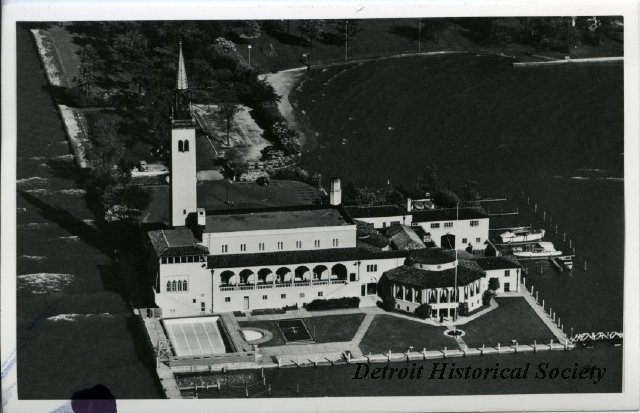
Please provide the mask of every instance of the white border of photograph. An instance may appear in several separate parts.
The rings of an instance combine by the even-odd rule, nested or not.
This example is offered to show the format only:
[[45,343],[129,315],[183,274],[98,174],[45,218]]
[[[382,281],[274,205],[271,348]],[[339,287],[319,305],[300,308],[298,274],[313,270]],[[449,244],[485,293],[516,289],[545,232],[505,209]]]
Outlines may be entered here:
[[2,393],[5,412],[71,412],[69,401],[61,400],[26,401],[17,399],[15,346],[16,342],[16,135],[16,21],[144,20],[200,20],[338,18],[458,17],[614,15],[624,15],[625,195],[625,280],[624,297],[623,392],[607,394],[569,394],[466,396],[445,396],[266,399],[198,400],[117,400],[118,412],[148,412],[183,411],[195,412],[244,411],[292,412],[307,411],[418,411],[611,410],[637,410],[639,403],[639,270],[639,213],[638,114],[640,110],[638,103],[638,2],[605,0],[572,2],[568,1],[426,1],[422,2],[394,1],[289,1],[233,1],[199,2],[163,1],[130,2],[122,0],[109,2],[89,1],[45,2],[31,1],[5,1],[2,11],[2,142],[1,182],[2,194],[1,247],[1,327]]

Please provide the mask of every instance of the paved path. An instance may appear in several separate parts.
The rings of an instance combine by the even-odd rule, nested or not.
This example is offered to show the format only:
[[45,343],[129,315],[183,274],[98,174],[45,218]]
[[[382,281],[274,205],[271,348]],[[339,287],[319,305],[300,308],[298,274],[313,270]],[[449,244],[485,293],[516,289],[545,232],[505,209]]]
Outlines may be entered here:
[[551,331],[559,342],[563,344],[568,341],[566,334],[562,331],[541,305],[537,303],[535,298],[530,294],[524,285],[521,285],[521,289],[522,291],[521,296],[528,302],[531,307],[536,313],[544,323]]

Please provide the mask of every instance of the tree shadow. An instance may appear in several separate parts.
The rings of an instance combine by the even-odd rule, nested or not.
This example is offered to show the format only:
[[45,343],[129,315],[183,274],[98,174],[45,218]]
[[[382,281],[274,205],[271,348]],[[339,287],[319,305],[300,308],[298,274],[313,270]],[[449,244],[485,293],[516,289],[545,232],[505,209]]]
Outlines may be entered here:
[[82,220],[75,217],[66,210],[56,206],[51,205],[24,191],[19,190],[18,194],[22,196],[27,202],[37,208],[40,215],[47,220],[57,224],[62,228],[77,236],[85,243],[99,250],[109,256],[111,256],[111,252],[96,227],[88,224]]
[[286,45],[307,47],[309,44],[305,38],[281,31],[282,30],[272,28],[268,26],[265,28],[265,32],[279,42]]

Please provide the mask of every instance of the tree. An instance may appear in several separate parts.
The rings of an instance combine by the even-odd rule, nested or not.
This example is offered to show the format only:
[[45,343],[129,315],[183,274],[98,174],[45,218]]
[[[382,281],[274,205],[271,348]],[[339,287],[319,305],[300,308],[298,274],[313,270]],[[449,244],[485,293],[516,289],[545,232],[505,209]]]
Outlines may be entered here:
[[495,295],[495,292],[490,290],[487,290],[483,293],[482,298],[482,302],[485,306],[490,304],[491,300]]
[[84,95],[88,97],[91,93],[93,88],[96,84],[96,81],[98,69],[98,55],[94,47],[88,44],[87,46],[82,48],[79,54],[80,62],[78,69],[78,73],[74,80],[76,81],[81,88]]
[[114,48],[122,61],[131,73],[134,80],[137,84],[139,94],[142,90],[142,84],[148,73],[148,67],[146,55],[148,51],[148,39],[137,30],[130,30],[115,37],[114,42]]
[[299,23],[298,28],[309,44],[309,46],[312,46],[312,41],[321,38],[322,34],[326,31],[327,25],[326,20],[303,20]]
[[274,143],[288,155],[297,155],[300,151],[301,147],[299,142],[299,138],[297,133],[289,127],[286,121],[277,121],[272,125],[271,130],[267,133],[266,138]]
[[498,278],[497,277],[493,277],[489,279],[488,286],[489,290],[494,291],[498,290],[500,287],[500,283]]
[[230,134],[231,122],[234,118],[236,114],[240,112],[240,108],[238,104],[230,100],[229,100],[222,103],[219,107],[219,113],[223,116],[226,121],[227,139],[227,146],[230,146]]
[[426,303],[422,303],[424,304],[420,304],[414,311],[414,314],[419,317],[424,319],[429,318],[430,318],[431,314],[431,306]]
[[372,189],[366,187],[362,188],[355,188],[355,205],[382,205],[386,204],[386,197],[378,193]]
[[423,168],[422,175],[418,179],[416,183],[416,190],[426,193],[432,193],[438,190],[440,186],[437,167],[433,164],[427,166]]
[[89,134],[91,145],[86,154],[88,159],[92,162],[93,168],[99,171],[110,171],[118,162],[124,151],[124,147],[117,134],[118,124],[115,120],[101,118],[90,127]]
[[240,31],[240,37],[247,38],[252,38],[254,39],[260,37],[261,33],[261,25],[259,21],[253,20],[245,20],[241,22]]
[[446,190],[439,190],[433,194],[433,202],[437,205],[443,208],[453,208],[460,203],[460,199],[453,191],[445,189]]

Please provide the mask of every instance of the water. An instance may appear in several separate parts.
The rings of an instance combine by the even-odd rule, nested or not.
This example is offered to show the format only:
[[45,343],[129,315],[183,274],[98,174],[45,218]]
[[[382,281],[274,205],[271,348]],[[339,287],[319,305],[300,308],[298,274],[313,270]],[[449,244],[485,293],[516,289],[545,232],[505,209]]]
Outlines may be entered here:
[[95,217],[86,205],[83,191],[76,182],[77,173],[66,137],[29,32],[23,29],[17,29],[18,62],[17,245],[18,386],[20,399],[68,399],[76,391],[103,384],[118,398],[161,398],[152,370],[142,362],[142,337],[135,337],[137,329],[127,304],[121,295],[109,287],[113,283],[110,275],[111,261],[104,251],[99,237],[91,223]]

